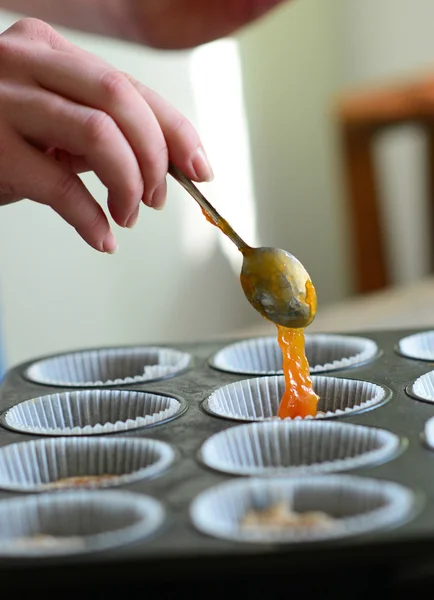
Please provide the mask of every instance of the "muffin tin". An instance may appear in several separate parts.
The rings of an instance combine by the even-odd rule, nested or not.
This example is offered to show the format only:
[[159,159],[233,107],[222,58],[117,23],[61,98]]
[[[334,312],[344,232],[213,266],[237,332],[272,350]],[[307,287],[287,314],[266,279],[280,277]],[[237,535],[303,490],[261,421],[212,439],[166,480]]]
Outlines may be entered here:
[[[4,543],[16,549],[0,552],[0,573],[3,584],[25,585],[27,578],[16,574],[31,574],[32,587],[55,585],[76,572],[100,590],[127,582],[131,585],[163,585],[169,572],[178,589],[193,590],[198,573],[208,581],[248,574],[250,583],[267,574],[310,576],[314,564],[316,573],[368,572],[380,564],[397,582],[406,573],[434,562],[434,423],[434,396],[429,372],[434,370],[434,361],[402,355],[399,341],[422,330],[367,332],[355,336],[309,335],[309,345],[314,348],[316,342],[327,350],[327,343],[359,348],[364,338],[369,352],[336,367],[337,356],[315,371],[314,386],[325,399],[320,419],[290,421],[271,418],[282,389],[282,375],[271,374],[268,361],[260,373],[225,371],[220,360],[225,350],[245,341],[174,344],[164,350],[165,354],[185,360],[179,372],[163,376],[159,370],[145,382],[118,370],[115,379],[84,376],[81,387],[74,373],[70,381],[49,368],[64,363],[64,356],[39,358],[13,368],[7,375],[0,390],[0,514],[17,514],[15,524],[0,525],[0,540],[9,540],[12,530],[50,535],[33,518],[24,526],[19,514],[43,514],[66,503],[94,506],[101,498],[101,518],[110,532],[103,499],[118,509],[121,503],[136,502],[139,525],[134,535],[122,535],[122,527],[130,522],[112,512],[113,529],[120,528],[116,543],[103,543],[85,542],[87,528],[77,527],[78,542],[57,552],[50,543],[40,549]],[[234,533],[234,518],[249,506],[266,508],[267,499],[291,498],[297,511],[328,509],[337,521],[330,531],[252,535]],[[105,483],[112,489],[73,490],[53,485],[59,477],[118,474],[117,480]],[[239,407],[247,402],[240,391],[247,389],[255,410],[246,417],[230,410],[216,410],[215,398],[223,393],[230,399],[235,395]],[[99,355],[107,357],[107,348],[68,354],[81,364],[87,356],[99,365]],[[144,525],[139,513],[148,509],[154,514],[154,526]],[[151,457],[140,453],[140,445],[156,446]],[[120,365],[124,348],[108,349]],[[46,383],[36,382],[34,374],[40,373],[42,364]],[[116,449],[124,448],[116,465]],[[137,351],[146,356],[146,346]],[[128,356],[137,354],[129,347]]]

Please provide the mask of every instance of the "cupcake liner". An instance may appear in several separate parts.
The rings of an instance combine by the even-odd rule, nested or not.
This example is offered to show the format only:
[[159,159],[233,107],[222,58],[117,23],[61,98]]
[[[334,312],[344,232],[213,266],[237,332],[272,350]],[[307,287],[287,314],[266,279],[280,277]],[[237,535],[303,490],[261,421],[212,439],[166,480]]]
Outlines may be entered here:
[[[311,373],[316,373],[352,367],[366,362],[376,357],[378,353],[377,344],[372,340],[361,337],[325,334],[306,335],[305,349]],[[243,374],[261,375],[282,374],[282,354],[276,336],[250,339],[235,343],[222,349],[211,358],[210,363],[214,368],[224,371]]]
[[398,343],[397,348],[398,353],[399,353],[406,357],[418,360],[433,361],[434,359],[434,330],[414,334],[401,339]]
[[55,438],[10,444],[0,449],[0,488],[20,492],[40,492],[82,487],[105,487],[124,484],[140,479],[155,477],[164,473],[174,460],[175,454],[171,446],[161,441],[146,439],[117,438],[113,439],[101,438]]
[[[278,409],[285,389],[285,381],[283,376],[265,376],[231,383],[216,390],[204,403],[204,408],[213,415],[228,419],[246,421],[260,421],[277,418]],[[312,376],[314,390],[319,395],[318,414],[314,417],[309,416],[304,419],[312,419],[331,418],[354,413],[376,407],[385,402],[390,394],[385,387],[366,381],[320,376]],[[300,416],[293,420],[301,420]]]
[[191,354],[172,349],[156,347],[136,347],[134,348],[116,348],[75,352],[41,360],[34,363],[25,371],[25,377],[34,382],[47,385],[71,387],[97,387],[113,385],[123,385],[159,379],[175,375],[187,369],[191,362]]
[[[380,480],[340,475],[330,476],[321,476],[285,479],[244,479],[224,483],[202,492],[191,504],[190,513],[193,524],[201,532],[215,537],[243,542],[266,543],[298,543],[319,541],[364,533],[399,524],[410,516],[414,503],[413,492],[400,485]],[[308,517],[313,513],[324,513],[328,520],[319,519],[310,524],[285,526],[280,523],[258,526],[242,526],[242,521],[250,510],[260,511],[283,503],[288,510]]]
[[144,427],[148,427],[165,422],[181,414],[186,407],[185,403],[174,397],[152,393],[120,390],[96,390],[92,389],[46,395],[22,402],[6,411],[0,418],[1,425],[16,431],[40,435],[63,436],[96,435],[122,432]]
[[0,557],[34,557],[84,553],[118,547],[149,536],[155,533],[165,521],[165,511],[161,504],[153,498],[128,492],[104,491],[78,491],[54,495],[49,494],[0,501]]
[[422,400],[428,402],[434,402],[434,370],[426,373],[418,378],[411,384],[407,386],[406,390],[409,395],[419,400]]
[[432,417],[425,423],[424,432],[424,440],[427,445],[432,449],[434,449],[434,417]]
[[347,470],[384,462],[396,454],[400,445],[400,439],[394,434],[385,430],[357,425],[323,421],[318,423],[311,421],[298,422],[282,421],[273,421],[236,426],[213,435],[203,445],[200,452],[201,458],[206,465],[221,472],[237,475],[267,476],[279,474],[296,476],[304,474],[323,473]]

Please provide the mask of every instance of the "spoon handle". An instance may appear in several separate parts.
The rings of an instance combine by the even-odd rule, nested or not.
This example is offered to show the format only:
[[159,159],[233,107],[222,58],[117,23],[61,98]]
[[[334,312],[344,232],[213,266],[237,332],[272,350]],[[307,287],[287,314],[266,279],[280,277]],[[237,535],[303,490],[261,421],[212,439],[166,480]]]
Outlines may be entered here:
[[249,247],[233,229],[225,219],[223,219],[217,211],[203,195],[190,179],[177,167],[173,163],[169,163],[169,167],[168,171],[187,191],[197,202],[200,206],[206,218],[223,232],[237,247],[241,251],[248,249]]

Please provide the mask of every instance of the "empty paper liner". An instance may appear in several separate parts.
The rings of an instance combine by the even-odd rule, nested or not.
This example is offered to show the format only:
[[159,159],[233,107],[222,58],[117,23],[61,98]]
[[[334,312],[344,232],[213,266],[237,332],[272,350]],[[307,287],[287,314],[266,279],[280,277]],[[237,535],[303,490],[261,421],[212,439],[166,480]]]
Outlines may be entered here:
[[407,387],[408,394],[417,399],[422,400],[428,402],[434,402],[434,371],[431,371],[421,376],[414,382]]
[[420,360],[434,361],[434,331],[427,331],[408,336],[400,340],[397,347],[399,353],[409,358]]
[[0,488],[14,491],[29,492],[40,492],[85,487],[106,487],[129,483],[140,479],[154,477],[163,474],[174,460],[174,450],[167,443],[150,439],[110,438],[54,438],[11,444],[0,448]]
[[[306,335],[305,351],[310,367],[311,373],[316,373],[352,367],[366,362],[375,358],[378,353],[377,344],[372,340],[362,337],[325,334]],[[210,362],[212,366],[220,370],[243,374],[262,375],[282,373],[282,354],[275,336],[250,339],[235,343],[222,349],[213,356]]]
[[153,393],[119,390],[103,390],[91,389],[47,395],[24,401],[6,411],[1,418],[1,422],[4,426],[21,432],[41,435],[60,436],[94,435],[116,433],[139,428],[152,426],[169,420],[181,414],[186,404],[174,397]]
[[150,536],[158,530],[165,520],[165,511],[161,504],[153,498],[128,492],[104,491],[78,491],[54,495],[45,495],[11,499],[0,501],[0,557],[34,557],[52,555],[76,554],[113,548]]
[[[214,415],[230,419],[246,421],[259,421],[276,418],[282,396],[285,390],[284,376],[265,376],[231,383],[216,390],[204,403],[204,409]],[[306,419],[330,418],[350,414],[375,407],[387,400],[389,393],[385,387],[367,381],[319,376],[312,376],[314,391],[319,395],[318,412],[315,417],[306,417]],[[294,420],[300,420],[299,416]]]
[[120,385],[151,381],[175,375],[187,369],[191,361],[191,355],[177,350],[157,347],[119,348],[83,351],[65,354],[41,360],[33,364],[26,370],[25,375],[29,380],[40,384],[70,387],[80,387]]
[[[311,542],[355,535],[399,524],[410,517],[414,502],[413,493],[403,486],[385,481],[341,475],[328,475],[315,477],[267,479],[252,479],[246,478],[221,484],[203,492],[194,500],[190,508],[191,519],[198,530],[212,536],[236,541],[260,543],[290,543]],[[252,516],[264,514],[265,510],[275,514],[262,523],[252,522]]]
[[215,434],[204,443],[201,449],[201,458],[206,465],[218,471],[236,475],[268,476],[277,474],[288,475],[296,475],[342,471],[379,463],[388,460],[397,453],[400,443],[399,438],[389,431],[357,425],[325,421],[317,423],[311,420],[294,422],[286,421],[254,423],[237,426]]
[[432,417],[425,423],[424,432],[424,436],[426,444],[432,449],[434,449],[434,417]]

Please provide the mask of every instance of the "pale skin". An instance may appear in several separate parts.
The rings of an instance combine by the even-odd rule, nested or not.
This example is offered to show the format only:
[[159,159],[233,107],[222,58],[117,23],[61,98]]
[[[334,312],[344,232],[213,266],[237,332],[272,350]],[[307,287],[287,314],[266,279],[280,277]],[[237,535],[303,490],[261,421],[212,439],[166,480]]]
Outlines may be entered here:
[[171,105],[149,88],[65,39],[43,20],[96,33],[109,35],[161,48],[186,48],[227,34],[275,4],[278,0],[221,0],[217,14],[209,0],[52,0],[0,0],[0,6],[39,18],[23,18],[0,35],[0,206],[26,198],[51,207],[72,226],[91,247],[101,252],[114,253],[118,246],[106,215],[76,174],[92,170],[107,188],[107,208],[114,222],[121,227],[131,227],[137,222],[141,203],[160,210],[166,201],[166,176],[170,159],[194,181],[210,181],[213,173],[198,135],[191,123]]

